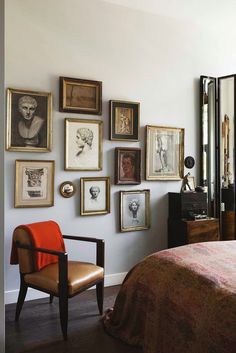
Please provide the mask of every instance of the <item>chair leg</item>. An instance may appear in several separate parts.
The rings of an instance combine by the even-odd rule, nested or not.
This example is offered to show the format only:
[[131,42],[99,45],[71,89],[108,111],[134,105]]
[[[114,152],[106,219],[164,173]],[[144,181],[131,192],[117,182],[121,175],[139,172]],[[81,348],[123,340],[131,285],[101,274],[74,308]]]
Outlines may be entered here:
[[100,282],[96,285],[96,287],[97,301],[100,314],[101,316],[103,313],[103,306],[104,290],[104,280]]
[[53,301],[54,296],[51,294],[50,295],[50,305]]
[[67,340],[67,336],[68,318],[68,297],[59,296],[59,303],[60,317],[61,327],[64,339],[65,340]]
[[21,279],[20,290],[19,292],[18,299],[16,307],[15,317],[15,321],[18,321],[19,319],[20,313],[24,303],[25,298],[27,293],[28,287],[25,283],[22,277]]

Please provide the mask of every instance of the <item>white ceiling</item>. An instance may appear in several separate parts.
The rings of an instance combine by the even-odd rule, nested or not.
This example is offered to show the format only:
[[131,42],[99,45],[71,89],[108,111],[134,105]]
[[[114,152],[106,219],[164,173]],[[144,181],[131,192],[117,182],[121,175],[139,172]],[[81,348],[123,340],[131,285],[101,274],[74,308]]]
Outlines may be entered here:
[[105,0],[108,2],[131,8],[160,15],[187,21],[190,21],[199,25],[209,26],[213,28],[218,25],[221,27],[225,26],[235,31],[236,15],[236,1],[234,0],[160,0]]

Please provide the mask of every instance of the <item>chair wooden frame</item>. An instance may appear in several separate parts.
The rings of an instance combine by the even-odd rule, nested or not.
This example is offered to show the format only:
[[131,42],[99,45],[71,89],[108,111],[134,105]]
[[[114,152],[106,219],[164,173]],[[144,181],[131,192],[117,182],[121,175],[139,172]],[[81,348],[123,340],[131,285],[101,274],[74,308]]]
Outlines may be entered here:
[[[92,282],[82,287],[74,295],[69,295],[68,290],[68,256],[67,252],[63,252],[40,248],[32,247],[34,246],[20,244],[20,242],[16,241],[16,248],[26,249],[35,252],[39,252],[58,256],[58,267],[59,275],[58,294],[29,284],[25,282],[24,277],[25,273],[20,273],[21,282],[20,283],[20,289],[16,309],[15,317],[15,321],[19,320],[20,313],[24,303],[28,288],[29,287],[42,291],[50,295],[50,303],[52,303],[54,295],[55,296],[59,297],[59,307],[61,327],[64,339],[67,340],[68,314],[68,299],[74,296],[95,285],[96,285],[96,293],[99,312],[102,316],[103,310],[104,284],[104,278]],[[96,243],[96,265],[104,268],[104,256],[105,244],[103,239],[94,238],[77,236],[63,235],[63,238],[72,240],[81,241],[91,242]]]

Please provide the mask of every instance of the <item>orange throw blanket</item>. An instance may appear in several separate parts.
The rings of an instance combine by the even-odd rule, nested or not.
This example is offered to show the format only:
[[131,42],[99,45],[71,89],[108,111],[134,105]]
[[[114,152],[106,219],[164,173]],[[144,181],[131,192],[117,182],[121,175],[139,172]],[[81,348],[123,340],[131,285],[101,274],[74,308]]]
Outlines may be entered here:
[[[27,231],[30,235],[32,239],[33,246],[39,248],[44,248],[50,250],[60,251],[65,252],[65,247],[61,231],[57,223],[53,221],[46,221],[44,222],[40,222],[24,225],[20,225],[15,229],[23,229]],[[35,266],[37,270],[39,270],[48,265],[53,263],[58,262],[58,257],[54,255],[37,252],[33,252],[35,260]],[[17,248],[15,242],[12,242],[12,248],[11,253],[10,264],[18,264],[18,257]]]

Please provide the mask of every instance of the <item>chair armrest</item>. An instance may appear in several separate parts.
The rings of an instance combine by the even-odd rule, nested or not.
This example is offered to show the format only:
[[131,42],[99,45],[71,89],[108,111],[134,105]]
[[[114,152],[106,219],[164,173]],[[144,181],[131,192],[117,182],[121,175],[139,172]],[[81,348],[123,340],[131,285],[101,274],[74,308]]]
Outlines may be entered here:
[[15,242],[17,248],[20,248],[32,251],[38,252],[45,253],[57,256],[60,258],[63,258],[68,255],[67,254],[66,252],[57,251],[43,248],[38,248],[28,245],[22,244],[18,241]]
[[96,265],[104,268],[104,261],[105,243],[103,239],[101,239],[88,237],[76,236],[67,235],[63,235],[63,238],[66,239],[81,241],[93,242],[96,243]]

